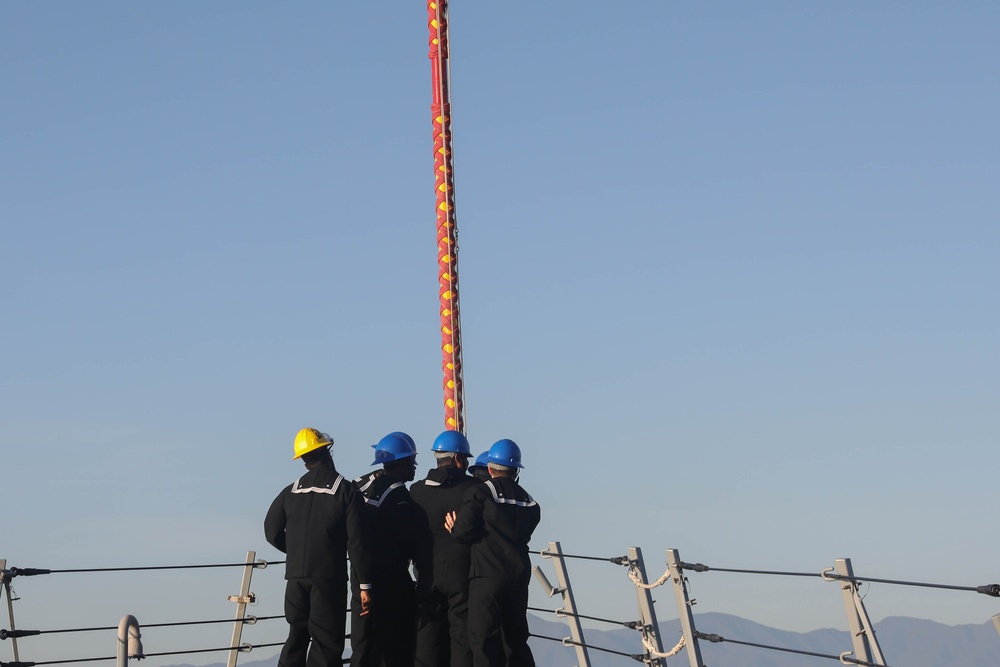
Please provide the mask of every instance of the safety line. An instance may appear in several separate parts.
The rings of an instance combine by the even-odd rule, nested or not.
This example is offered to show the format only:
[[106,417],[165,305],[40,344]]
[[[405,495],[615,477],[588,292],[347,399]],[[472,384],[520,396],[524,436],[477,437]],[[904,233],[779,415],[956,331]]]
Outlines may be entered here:
[[699,563],[685,563],[679,563],[681,569],[697,572],[703,572],[712,571],[738,573],[772,575],[788,576],[811,577],[820,577],[820,574],[815,572],[798,572],[778,571],[756,570],[712,567]]
[[857,583],[881,583],[919,587],[923,587],[952,590],[969,591],[987,595],[993,597],[1000,597],[1000,584],[991,584],[979,586],[961,586],[941,584],[884,579],[867,577],[852,576],[840,575],[827,572],[821,573],[821,577],[838,580],[853,581]]
[[565,645],[581,646],[586,648],[627,657],[631,658],[637,661],[641,661],[645,658],[644,654],[632,654],[582,643],[574,641],[569,638],[562,639],[540,635],[530,634],[531,637],[559,642]]
[[55,573],[76,573],[99,572],[159,570],[182,569],[216,568],[225,567],[244,567],[251,566],[263,569],[270,565],[284,564],[286,561],[265,561],[261,559],[253,563],[204,564],[195,565],[154,566],[132,567],[93,568],[59,569],[27,568],[12,567],[5,571],[12,577],[21,576],[30,576]]
[[[240,619],[228,619],[158,623],[142,624],[142,628],[164,627],[207,624],[242,622],[252,625],[258,621],[284,618],[284,616],[251,616]],[[16,636],[30,636],[42,634],[51,634],[98,631],[116,630],[119,626],[74,628],[50,630],[18,630],[12,631],[0,630],[0,639]],[[31,635],[18,635],[23,632]]]
[[199,653],[225,651],[237,650],[241,652],[250,652],[258,648],[262,648],[283,646],[285,642],[275,642],[277,643],[257,644],[246,644],[236,647],[228,647],[209,649],[203,649],[180,651],[164,652],[144,654],[148,657],[156,657],[172,655],[177,655],[189,653]]
[[[205,649],[197,649],[178,651],[150,653],[144,654],[145,658],[187,654],[238,650],[242,652],[249,652],[255,649],[260,648],[283,646],[284,642],[262,644],[245,644],[241,646]],[[0,667],[29,667],[37,665],[66,664],[80,662],[89,662],[109,660],[117,660],[117,656],[100,657],[31,662],[0,663]]]
[[603,622],[611,624],[620,625],[630,629],[636,629],[641,625],[641,621],[620,621],[591,616],[575,613],[568,612],[562,609],[555,610],[533,607],[528,606],[527,609],[535,611],[546,612],[550,612],[560,617],[574,617]]
[[716,634],[712,634],[695,631],[694,633],[695,637],[712,643],[720,643],[724,642],[778,651],[797,654],[836,660],[843,662],[848,662],[866,667],[889,667],[886,665],[882,665],[842,655],[824,654],[820,653],[761,644],[736,640],[728,639]]
[[889,584],[976,592],[993,597],[1000,597],[1000,584],[992,584],[977,586],[961,586],[931,583],[887,579],[859,576],[850,576],[833,573],[828,570],[818,573],[771,571],[712,567],[699,563],[680,563],[681,569],[697,572],[717,571],[722,572],[787,576],[818,577],[829,580],[852,581],[856,583],[884,583]]
[[626,565],[630,562],[627,556],[611,557],[611,558],[588,556],[568,554],[563,553],[557,554],[551,552],[545,549],[538,551],[529,551],[530,554],[540,555],[546,558],[565,558],[589,560],[608,562],[621,565]]

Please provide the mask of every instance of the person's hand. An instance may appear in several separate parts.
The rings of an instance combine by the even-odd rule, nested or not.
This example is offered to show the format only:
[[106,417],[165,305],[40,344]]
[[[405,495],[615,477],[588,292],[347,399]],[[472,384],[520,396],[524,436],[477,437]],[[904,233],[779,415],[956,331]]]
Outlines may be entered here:
[[361,610],[360,616],[364,616],[369,614],[371,610],[371,594],[369,590],[361,590],[360,593]]
[[456,521],[457,516],[457,512],[453,511],[446,514],[445,517],[445,522],[444,524],[449,533],[452,532],[454,526]]

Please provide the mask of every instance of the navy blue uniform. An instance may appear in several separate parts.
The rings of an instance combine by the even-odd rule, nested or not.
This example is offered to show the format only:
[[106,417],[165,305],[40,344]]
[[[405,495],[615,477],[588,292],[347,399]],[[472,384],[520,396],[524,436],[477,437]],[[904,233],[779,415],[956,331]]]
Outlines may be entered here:
[[445,515],[460,510],[467,489],[481,482],[453,466],[430,469],[426,478],[411,485],[410,492],[421,518],[421,532],[418,542],[417,574],[418,612],[415,663],[416,667],[468,667],[471,663],[471,654],[468,641],[468,597],[471,556],[469,545],[459,542],[445,529]]
[[471,545],[468,629],[474,667],[534,667],[535,663],[527,641],[529,636],[526,614],[531,566],[528,551],[529,540],[540,519],[540,507],[513,478],[495,477],[470,489],[465,496],[452,532],[455,539]]
[[416,598],[414,584],[409,572],[410,563],[415,559],[418,524],[415,508],[404,483],[378,470],[354,480],[354,484],[363,496],[372,536],[370,579],[372,587],[372,609],[370,614],[361,617],[357,577],[352,576],[353,591],[351,625],[352,667],[412,667],[416,616]]
[[362,497],[351,482],[339,474],[331,463],[312,468],[294,483],[283,489],[271,504],[264,521],[264,533],[268,542],[286,555],[284,612],[289,625],[289,634],[279,657],[278,667],[332,667],[341,665],[345,641],[348,566],[346,560],[348,552],[360,581],[368,582],[368,536]]

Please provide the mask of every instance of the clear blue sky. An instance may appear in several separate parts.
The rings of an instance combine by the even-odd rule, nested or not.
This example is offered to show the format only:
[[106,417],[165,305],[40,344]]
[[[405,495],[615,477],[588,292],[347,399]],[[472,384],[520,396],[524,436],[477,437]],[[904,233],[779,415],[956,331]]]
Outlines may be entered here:
[[[867,576],[969,585],[1000,581],[997,505],[1000,303],[998,298],[1000,143],[1000,5],[990,3],[607,2],[486,3],[455,0],[452,9],[454,123],[469,435],[478,451],[504,436],[521,443],[527,468],[522,481],[544,507],[533,548],[558,539],[568,553],[614,556],[642,546],[652,577],[662,572],[665,547],[715,567],[818,571],[847,556]],[[418,440],[422,472],[431,440],[442,428],[426,7],[420,2],[241,2],[9,2],[0,4],[0,305],[4,314],[0,383],[3,519],[0,554],[10,566],[64,568],[241,561],[246,551],[277,560],[259,528],[268,503],[301,469],[289,460],[294,432],[308,424],[334,434],[337,466],[351,477],[370,470],[371,444],[388,431],[406,430]],[[240,574],[54,576],[16,579],[18,626],[42,628],[114,625],[127,612],[147,623],[230,616]],[[830,583],[692,574],[699,611],[722,611],[793,631],[846,626],[838,590]],[[950,623],[981,623],[1000,610],[995,598],[873,585],[865,601],[874,619],[902,614]],[[634,592],[622,569],[573,564],[582,613],[634,618]],[[56,639],[21,641],[22,660],[113,654],[111,640],[77,637],[63,650]],[[257,574],[260,615],[280,613],[281,572]],[[274,624],[245,635],[258,644],[283,636]],[[230,630],[215,628],[202,645],[227,645]],[[661,619],[677,615],[666,591],[657,596]],[[147,631],[149,653],[188,647],[161,644]],[[167,660],[209,663],[217,654]]]

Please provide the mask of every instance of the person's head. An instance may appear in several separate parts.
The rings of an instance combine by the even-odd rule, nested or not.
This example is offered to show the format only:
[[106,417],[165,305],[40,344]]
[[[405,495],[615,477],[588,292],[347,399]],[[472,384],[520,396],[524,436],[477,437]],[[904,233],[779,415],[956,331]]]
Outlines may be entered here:
[[518,475],[518,469],[513,467],[493,463],[489,463],[487,466],[488,473],[490,477],[506,477],[516,479]]
[[414,480],[416,467],[416,449],[412,439],[398,432],[393,432],[384,437],[375,445],[375,459],[372,465],[382,465],[386,475],[404,481]]
[[316,429],[307,427],[300,430],[297,434],[293,444],[293,460],[302,459],[308,469],[327,463],[332,464],[332,456],[329,450],[334,441],[328,434],[321,432]]
[[488,450],[481,453],[476,459],[473,465],[469,466],[468,470],[471,475],[476,478],[484,481],[491,478],[487,465],[487,459],[489,452]]
[[468,459],[470,455],[470,448],[468,440],[461,432],[453,430],[446,430],[436,438],[432,446],[432,451],[437,463],[437,468],[454,467],[464,471],[468,468]]
[[325,447],[308,452],[302,455],[301,459],[307,468],[311,469],[323,465],[333,465],[333,459],[329,447]]
[[515,442],[509,439],[501,439],[492,445],[486,456],[486,463],[491,477],[506,477],[517,478],[519,469],[523,468],[520,449]]

